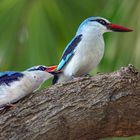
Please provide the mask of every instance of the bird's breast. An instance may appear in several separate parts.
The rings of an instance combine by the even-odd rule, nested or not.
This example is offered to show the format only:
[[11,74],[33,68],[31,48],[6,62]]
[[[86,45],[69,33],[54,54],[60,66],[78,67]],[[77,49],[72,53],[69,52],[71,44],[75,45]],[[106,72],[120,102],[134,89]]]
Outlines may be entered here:
[[101,37],[96,36],[98,37],[90,37],[86,36],[88,37],[83,38],[81,42],[78,45],[75,51],[75,53],[73,57],[70,61],[66,68],[66,71],[68,71],[68,73],[74,76],[79,76],[89,73],[93,68],[97,66],[101,60],[103,56],[104,52],[104,41],[101,35]]

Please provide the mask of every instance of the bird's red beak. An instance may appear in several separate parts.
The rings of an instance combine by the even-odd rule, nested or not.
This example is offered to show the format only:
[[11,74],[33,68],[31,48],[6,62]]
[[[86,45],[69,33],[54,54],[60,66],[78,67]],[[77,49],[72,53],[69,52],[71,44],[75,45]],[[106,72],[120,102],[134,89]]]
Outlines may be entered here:
[[56,64],[55,66],[53,66],[47,67],[46,72],[51,73],[53,75],[57,75],[62,73],[62,71],[60,71],[56,70],[57,66]]
[[57,65],[52,66],[48,67],[47,67],[46,71],[52,73],[50,72],[54,72],[57,67]]
[[110,23],[107,25],[107,28],[113,31],[120,32],[129,32],[133,31],[133,30],[126,28],[122,26]]

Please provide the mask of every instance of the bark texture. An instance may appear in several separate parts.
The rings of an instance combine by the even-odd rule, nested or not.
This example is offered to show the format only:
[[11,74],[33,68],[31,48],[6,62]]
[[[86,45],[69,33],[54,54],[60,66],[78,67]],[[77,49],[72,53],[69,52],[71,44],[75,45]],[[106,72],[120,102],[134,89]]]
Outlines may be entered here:
[[127,67],[123,68],[115,72],[107,74],[98,74],[92,77],[87,77],[77,78],[73,80],[63,84],[58,84],[38,92],[30,95],[17,103],[16,108],[1,112],[0,117],[0,140],[96,140],[102,138],[114,136],[130,136],[140,134],[140,74],[131,64]]

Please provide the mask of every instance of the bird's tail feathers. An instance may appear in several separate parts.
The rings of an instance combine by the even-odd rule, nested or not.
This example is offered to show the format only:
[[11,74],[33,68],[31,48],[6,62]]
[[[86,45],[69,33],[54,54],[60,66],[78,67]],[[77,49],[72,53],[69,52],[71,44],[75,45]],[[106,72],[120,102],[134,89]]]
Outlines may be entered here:
[[59,78],[59,76],[58,75],[54,75],[54,77],[52,81],[52,85],[56,84]]
[[56,84],[58,80],[60,75],[62,72],[63,71],[57,71],[59,70],[55,71],[54,71],[50,73],[54,75],[54,77],[52,81],[52,85]]

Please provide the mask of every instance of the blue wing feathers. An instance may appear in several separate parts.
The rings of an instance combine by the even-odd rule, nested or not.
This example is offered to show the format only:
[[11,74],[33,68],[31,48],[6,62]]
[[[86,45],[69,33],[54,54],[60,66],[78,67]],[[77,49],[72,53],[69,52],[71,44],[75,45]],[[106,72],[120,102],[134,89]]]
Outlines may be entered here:
[[20,77],[23,77],[25,75],[23,73],[19,72],[8,71],[6,72],[0,72],[0,85],[5,84],[9,86],[10,83],[14,81],[18,81]]
[[61,70],[61,68],[65,65],[66,61],[62,59],[58,66],[57,65],[57,70]]
[[82,38],[82,34],[79,35],[73,38],[71,42],[69,43],[65,49],[60,62],[57,68],[57,70],[61,70],[70,59],[73,55],[74,53],[74,51],[77,46],[81,40]]
[[11,76],[11,75],[16,73],[18,72],[10,71],[6,71],[4,72],[0,72],[0,77],[6,75]]

